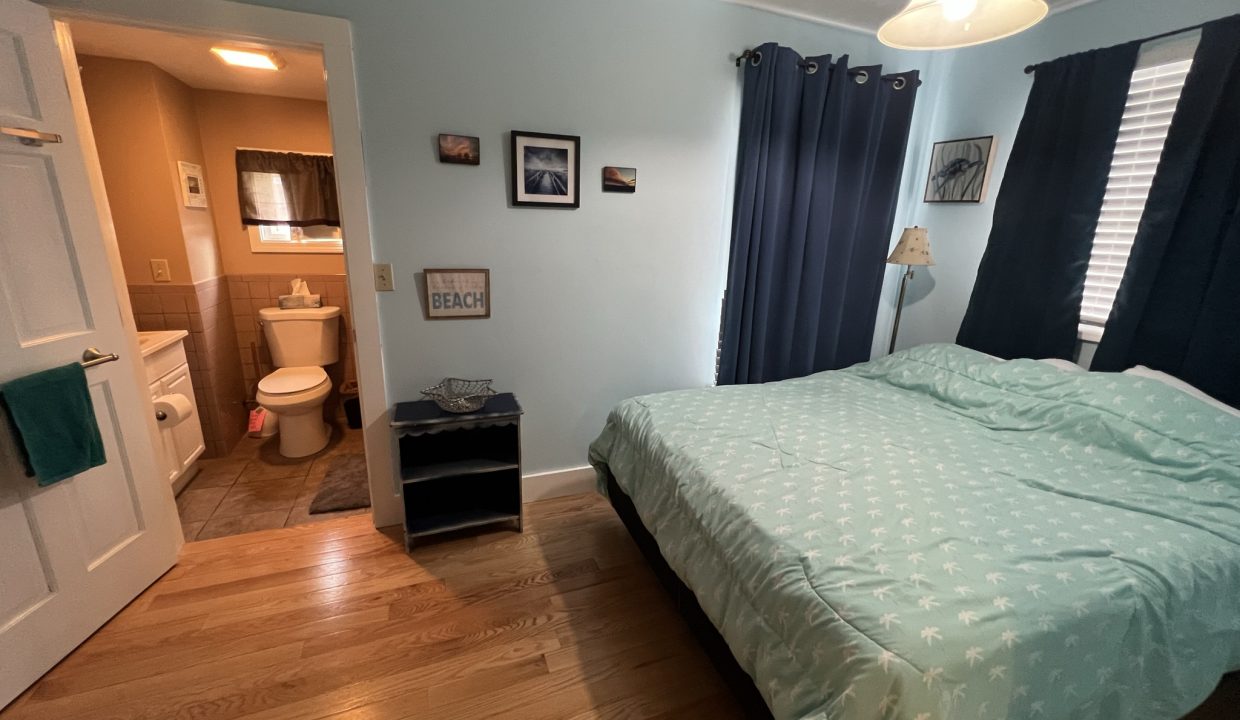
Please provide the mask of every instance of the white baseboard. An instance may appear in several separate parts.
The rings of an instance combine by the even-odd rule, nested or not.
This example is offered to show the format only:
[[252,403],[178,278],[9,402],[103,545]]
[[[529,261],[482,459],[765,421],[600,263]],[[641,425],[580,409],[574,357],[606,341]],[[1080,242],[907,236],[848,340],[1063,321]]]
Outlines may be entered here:
[[522,479],[523,500],[527,503],[550,498],[593,492],[597,492],[597,475],[591,466],[576,467],[524,475]]

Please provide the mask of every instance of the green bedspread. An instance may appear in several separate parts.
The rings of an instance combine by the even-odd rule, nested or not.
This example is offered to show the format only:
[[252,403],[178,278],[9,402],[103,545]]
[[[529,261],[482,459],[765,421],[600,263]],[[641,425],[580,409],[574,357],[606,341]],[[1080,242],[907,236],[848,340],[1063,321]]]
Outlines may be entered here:
[[1032,360],[1001,362],[956,346],[931,344],[850,368],[777,383],[661,393],[627,400],[614,409],[589,455],[598,470],[609,469],[631,499],[669,564],[693,591],[778,718],[949,719],[1178,718],[1208,696],[1222,673],[1240,668],[1240,420],[1155,381],[1117,374],[1063,372]]

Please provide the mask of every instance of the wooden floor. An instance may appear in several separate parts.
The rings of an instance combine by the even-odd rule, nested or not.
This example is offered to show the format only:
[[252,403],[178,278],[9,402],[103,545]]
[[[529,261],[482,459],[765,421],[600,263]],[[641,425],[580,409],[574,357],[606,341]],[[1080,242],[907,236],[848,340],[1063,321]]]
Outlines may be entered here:
[[0,720],[71,718],[91,719],[250,718],[269,720],[441,718],[739,718],[741,713],[604,499],[589,494],[527,505],[526,533],[499,532],[428,545],[407,556],[397,538],[374,530],[365,516],[189,543],[179,564],[2,713]]
[[[75,718],[84,720],[155,719],[372,720],[463,718],[622,718],[731,719],[743,716],[605,500],[591,494],[530,504],[524,535],[504,532],[455,539],[404,553],[398,538],[375,531],[364,516],[190,543],[179,564],[1,714],[0,720]],[[1233,719],[1240,704],[1240,683],[1233,674],[1191,720]]]

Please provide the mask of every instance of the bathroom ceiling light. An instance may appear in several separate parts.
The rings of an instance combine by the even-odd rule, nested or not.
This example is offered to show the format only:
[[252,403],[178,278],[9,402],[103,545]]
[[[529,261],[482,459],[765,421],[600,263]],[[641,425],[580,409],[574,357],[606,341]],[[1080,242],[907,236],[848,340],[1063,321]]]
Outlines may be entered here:
[[880,27],[877,36],[882,43],[895,48],[916,50],[957,48],[979,44],[1010,36],[1032,27],[1044,18],[1048,12],[1046,0],[912,0],[901,12],[888,20]]
[[279,70],[285,66],[283,58],[277,53],[273,51],[216,47],[212,47],[210,51],[224,62],[230,65],[249,68],[267,70]]

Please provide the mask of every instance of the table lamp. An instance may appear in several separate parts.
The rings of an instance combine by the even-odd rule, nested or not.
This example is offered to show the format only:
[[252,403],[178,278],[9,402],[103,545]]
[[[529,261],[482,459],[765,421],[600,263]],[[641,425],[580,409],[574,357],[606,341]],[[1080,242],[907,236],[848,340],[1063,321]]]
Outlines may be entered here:
[[908,283],[914,274],[913,266],[930,266],[935,264],[930,252],[927,229],[915,226],[903,230],[899,241],[887,260],[888,264],[905,265],[906,269],[901,281],[895,317],[892,330],[889,353],[894,352],[903,304]]

